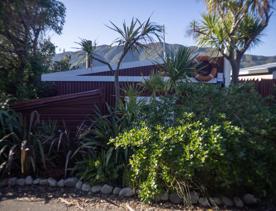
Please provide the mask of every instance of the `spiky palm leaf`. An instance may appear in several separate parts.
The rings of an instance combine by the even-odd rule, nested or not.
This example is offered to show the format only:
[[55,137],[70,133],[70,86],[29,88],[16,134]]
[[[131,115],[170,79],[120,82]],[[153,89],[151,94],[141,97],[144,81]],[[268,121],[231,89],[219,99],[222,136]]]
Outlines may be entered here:
[[93,43],[91,40],[83,39],[81,37],[80,42],[76,42],[77,45],[78,43],[79,47],[76,49],[82,50],[84,52],[90,54],[88,55],[92,55],[92,54],[94,51],[96,46],[96,42]]
[[[192,23],[192,27],[194,31],[194,36],[196,37],[198,45],[203,46],[212,46],[222,51],[226,48],[228,48],[231,42],[231,48],[235,50],[245,51],[242,49],[246,48],[246,49],[260,42],[261,33],[263,29],[262,21],[260,18],[248,15],[245,15],[243,19],[240,22],[234,34],[233,32],[231,37],[229,35],[234,23],[233,16],[229,14],[222,19],[215,15],[209,14],[203,16],[203,20],[200,23],[196,22]],[[250,39],[252,45],[247,46]],[[254,39],[251,38],[254,37]]]
[[109,23],[112,25],[107,27],[119,34],[119,37],[112,43],[119,46],[123,46],[123,49],[122,56],[130,50],[134,50],[138,51],[141,49],[146,48],[146,44],[155,40],[154,38],[160,39],[160,34],[162,31],[162,27],[151,22],[151,19],[149,18],[144,22],[139,21],[139,19],[133,17],[129,25],[124,21],[121,29],[118,25],[116,25],[112,22]]
[[80,58],[80,59],[79,63],[83,63],[85,60],[86,64],[86,68],[89,68],[91,65],[93,56],[95,52],[96,48],[97,45],[95,41],[93,42],[90,40],[84,39],[80,39],[80,42],[75,42],[80,46],[76,48],[79,50],[81,50],[78,55]]
[[195,49],[186,47],[181,47],[176,51],[178,52],[171,52],[167,53],[167,57],[163,60],[164,65],[164,69],[171,80],[175,82],[178,80],[185,79],[194,69],[194,65],[196,56]]
[[196,56],[195,49],[186,47],[180,47],[177,52],[167,52],[167,54],[166,58],[162,58],[163,60],[163,64],[164,65],[160,66],[162,73],[163,71],[167,77],[168,75],[168,81],[166,81],[166,90],[168,91],[172,91],[174,92],[177,87],[178,82],[185,80],[187,81],[189,76],[194,72],[195,68],[195,60]]
[[262,35],[262,31],[268,26],[272,12],[271,12],[273,0],[231,0],[227,1],[219,0],[206,0],[207,7],[209,8],[208,14],[202,15],[202,22],[193,22],[191,25],[191,30],[199,45],[204,46],[214,47],[225,57],[229,60],[232,68],[232,78],[233,83],[238,83],[241,59],[248,49],[258,44]]
[[149,79],[148,79],[143,82],[143,86],[144,90],[150,92],[154,98],[155,96],[156,98],[157,93],[161,92],[165,92],[166,90],[166,83],[163,78],[159,73],[154,73],[156,74],[152,74]]
[[221,0],[205,0],[206,6],[207,6],[209,11],[216,12],[226,12],[225,8],[231,8],[231,7],[236,10],[239,9],[244,12],[249,9],[252,12],[256,12],[260,14],[258,15],[264,16],[266,12],[271,10],[273,7],[273,2],[274,4],[275,0],[227,0],[229,1]]
[[115,90],[116,108],[118,108],[120,101],[120,94],[119,79],[118,72],[123,61],[125,57],[130,50],[138,51],[138,52],[142,49],[146,48],[146,43],[153,42],[156,38],[160,41],[160,34],[162,31],[162,26],[152,23],[150,17],[144,22],[140,22],[137,18],[133,18],[128,26],[124,20],[123,24],[121,28],[110,21],[111,25],[107,27],[114,31],[120,36],[112,43],[122,47],[122,51],[120,55],[116,66],[115,75]]

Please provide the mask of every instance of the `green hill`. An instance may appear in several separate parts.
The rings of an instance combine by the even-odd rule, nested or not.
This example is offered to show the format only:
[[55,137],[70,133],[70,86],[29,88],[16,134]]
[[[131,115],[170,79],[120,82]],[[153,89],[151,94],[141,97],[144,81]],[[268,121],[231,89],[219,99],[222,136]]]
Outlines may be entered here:
[[[163,45],[160,43],[153,44],[149,44],[147,50],[142,50],[138,52],[129,52],[125,58],[124,62],[140,61],[147,60],[151,60],[155,61],[162,55],[163,51]],[[111,63],[116,63],[120,54],[121,49],[116,47],[111,47],[107,45],[101,45],[96,48],[96,52],[98,55]],[[265,56],[249,55],[245,55],[241,63],[241,67],[247,67],[264,64],[274,62],[276,62],[276,56]],[[83,67],[85,63],[78,55],[78,51],[74,52],[66,52],[58,54],[53,58],[53,61],[58,61],[64,58],[64,56],[69,55],[71,56],[71,61],[70,59],[71,66],[75,68],[79,67]],[[210,48],[198,48],[197,51],[199,53],[205,53],[213,55],[219,55],[214,49]],[[166,44],[166,52],[174,51],[178,51],[176,50],[183,45],[177,44]],[[94,65],[101,65],[97,62],[95,62]]]

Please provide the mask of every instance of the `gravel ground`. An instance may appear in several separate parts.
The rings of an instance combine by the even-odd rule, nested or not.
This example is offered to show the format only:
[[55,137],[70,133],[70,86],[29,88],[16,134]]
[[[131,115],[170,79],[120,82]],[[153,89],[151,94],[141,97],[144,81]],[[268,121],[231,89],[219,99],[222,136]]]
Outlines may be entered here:
[[[58,210],[66,211],[95,210],[95,211],[102,210],[109,210],[113,211],[127,210],[131,211],[142,210],[154,211],[179,210],[209,210],[207,211],[216,210],[232,210],[230,209],[208,209],[197,207],[187,207],[180,205],[174,205],[170,203],[158,204],[153,204],[149,205],[142,203],[135,198],[129,199],[120,199],[114,196],[106,196],[98,194],[89,195],[87,194],[83,194],[72,189],[60,189],[45,187],[15,187],[11,189],[8,188],[1,190],[2,194],[0,201],[0,211],[53,211]],[[274,209],[260,209],[263,210],[268,210],[272,211]],[[245,208],[242,210],[250,210],[252,209]],[[261,210],[259,209],[253,209],[256,210]]]

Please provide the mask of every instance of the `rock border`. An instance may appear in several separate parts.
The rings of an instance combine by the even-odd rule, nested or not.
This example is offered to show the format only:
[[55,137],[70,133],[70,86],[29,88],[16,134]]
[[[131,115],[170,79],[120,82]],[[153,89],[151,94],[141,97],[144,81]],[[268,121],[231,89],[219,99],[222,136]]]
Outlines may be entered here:
[[[109,184],[91,186],[90,184],[86,183],[75,177],[71,177],[64,179],[57,180],[53,178],[35,178],[28,176],[24,178],[13,177],[0,180],[0,187],[25,186],[38,186],[36,185],[61,188],[66,187],[73,188],[84,193],[93,194],[100,193],[104,195],[115,195],[121,198],[130,198],[136,196],[136,190],[130,187],[119,187],[108,185]],[[253,206],[259,204],[259,199],[252,194],[248,193],[241,197],[234,196],[236,197],[231,198],[224,196],[206,197],[202,195],[195,191],[191,191],[184,203],[184,200],[175,192],[169,193],[165,192],[156,197],[155,202],[170,202],[176,204],[199,205],[203,207],[225,207],[229,208],[232,207],[242,208],[247,205],[248,206]],[[0,197],[2,195],[0,191]]]

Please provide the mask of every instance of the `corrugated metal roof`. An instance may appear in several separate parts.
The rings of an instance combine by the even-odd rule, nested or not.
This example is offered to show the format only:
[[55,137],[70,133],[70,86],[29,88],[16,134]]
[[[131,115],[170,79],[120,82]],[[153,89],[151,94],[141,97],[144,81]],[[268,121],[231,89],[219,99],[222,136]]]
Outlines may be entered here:
[[[105,65],[101,65],[103,66],[98,66],[94,67],[91,69],[85,69],[85,68],[74,70],[66,71],[51,73],[42,74],[41,79],[43,81],[59,81],[63,79],[68,80],[73,77],[75,77],[76,80],[78,76],[80,76],[95,73],[97,73],[109,71],[108,67]],[[143,60],[145,61],[131,62],[123,63],[120,69],[126,69],[130,68],[147,66],[159,63],[160,65],[161,61],[157,61]],[[116,67],[114,64],[111,68],[116,69]]]
[[240,71],[240,75],[250,74],[265,73],[272,73],[272,71],[275,71],[276,65],[276,63],[268,63],[266,64],[260,65],[244,68],[243,67]]

